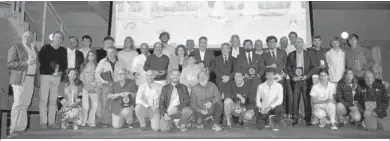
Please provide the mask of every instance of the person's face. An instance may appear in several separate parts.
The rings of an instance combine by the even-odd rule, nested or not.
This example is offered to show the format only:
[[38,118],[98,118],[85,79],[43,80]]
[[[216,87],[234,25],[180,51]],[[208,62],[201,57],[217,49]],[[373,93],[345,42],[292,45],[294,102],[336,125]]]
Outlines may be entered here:
[[153,72],[152,71],[148,71],[146,74],[146,78],[147,82],[151,83],[152,82],[153,82],[155,77]]
[[134,43],[132,39],[130,38],[126,38],[124,43],[125,49],[128,48],[130,48]]
[[75,80],[77,76],[76,72],[77,71],[73,70],[69,72],[68,76],[69,80]]
[[370,86],[371,85],[372,85],[375,80],[375,78],[372,72],[369,72],[365,74],[365,78],[366,84]]
[[126,72],[125,71],[121,69],[121,71],[120,69],[117,73],[118,79],[118,81],[122,81],[126,79]]
[[321,47],[322,42],[321,39],[315,38],[313,40],[313,45],[316,47]]
[[104,41],[104,45],[105,49],[107,47],[109,47],[114,45],[114,42],[111,40],[106,40]]
[[173,71],[171,74],[172,82],[174,83],[178,83],[179,81],[180,76],[180,72],[178,71]]
[[185,55],[185,51],[183,47],[179,47],[178,50],[178,52],[177,52],[179,56],[184,56]]
[[276,47],[276,43],[277,43],[275,39],[272,39],[268,41],[267,44],[270,49],[274,49]]
[[222,53],[224,56],[228,56],[230,52],[230,50],[231,50],[229,45],[223,45],[221,49]]
[[289,34],[289,37],[288,37],[292,45],[293,44],[294,44],[297,38],[298,37],[294,34]]
[[244,49],[247,53],[248,52],[252,51],[253,46],[251,42],[245,42],[244,45]]
[[162,53],[162,44],[156,44],[154,47],[154,53],[157,55],[161,55]]
[[82,45],[85,47],[90,47],[91,45],[91,40],[87,38],[84,38],[82,41]]
[[77,48],[78,44],[78,43],[77,39],[73,38],[70,38],[69,41],[69,47],[70,49],[74,49]]
[[110,61],[111,59],[111,61],[116,59],[116,54],[117,56],[116,51],[117,50],[112,49],[108,49],[107,52],[107,56]]
[[244,80],[244,75],[243,77],[242,73],[235,73],[234,75],[234,79],[236,84],[241,84]]
[[321,72],[319,75],[319,80],[322,82],[327,82],[328,80],[328,74],[324,72]]
[[94,53],[90,52],[89,52],[88,56],[88,60],[91,61],[95,60],[95,56]]
[[33,36],[31,32],[24,32],[22,42],[26,44],[27,45],[31,44],[33,40],[32,36],[33,38]]
[[235,47],[239,47],[240,46],[240,42],[239,37],[235,36],[233,36],[232,41],[232,46]]
[[203,51],[205,51],[207,47],[207,40],[205,39],[201,39],[199,42],[199,49]]
[[209,77],[208,74],[207,74],[203,72],[199,74],[199,82],[203,84],[204,84],[208,81]]
[[63,41],[63,37],[62,34],[58,33],[54,34],[54,35],[52,40],[53,44],[57,45],[61,45]]
[[195,60],[196,61],[194,57],[189,57],[187,61],[187,63],[193,65],[191,64],[195,64]]
[[340,42],[336,40],[335,40],[331,42],[332,47],[335,48],[340,48]]
[[254,45],[256,50],[258,51],[262,50],[263,46],[263,44],[261,40],[257,40],[255,43],[255,45]]
[[280,39],[280,44],[282,48],[287,48],[288,44],[288,39],[285,37]]
[[356,47],[358,43],[358,40],[354,37],[352,38],[348,41],[349,43],[352,47]]
[[192,50],[194,47],[195,46],[194,41],[190,40],[192,41],[187,41],[186,46],[188,50]]
[[144,44],[140,46],[141,53],[144,54],[148,54],[149,48],[147,45]]
[[167,34],[166,34],[164,35],[160,38],[160,39],[162,43],[167,43],[169,39]]
[[295,43],[295,48],[298,50],[303,50],[303,47],[304,43],[302,39],[297,39]]
[[275,75],[274,72],[267,72],[266,75],[267,80],[274,80]]
[[352,70],[348,70],[346,74],[346,79],[349,81],[353,80],[354,76],[353,71]]

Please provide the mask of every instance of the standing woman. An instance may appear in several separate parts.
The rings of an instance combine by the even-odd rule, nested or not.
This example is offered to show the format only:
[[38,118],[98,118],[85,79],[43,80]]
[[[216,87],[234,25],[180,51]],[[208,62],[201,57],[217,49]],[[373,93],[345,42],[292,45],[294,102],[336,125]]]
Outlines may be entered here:
[[[95,120],[95,116],[97,111],[98,103],[98,90],[100,90],[96,88],[97,84],[95,81],[95,79],[94,75],[97,64],[96,59],[96,53],[92,51],[89,51],[85,60],[82,66],[80,78],[84,85],[84,89],[86,89],[86,91],[82,96],[82,105],[83,113],[82,122],[81,126],[86,126],[87,122],[90,127],[95,127],[96,125]],[[90,105],[89,100],[91,100],[91,108],[89,107]],[[89,115],[88,113],[89,110]]]
[[79,78],[79,74],[78,74],[77,70],[72,68],[67,71],[65,79],[62,85],[60,85],[59,91],[59,95],[64,97],[61,101],[62,106],[60,110],[59,109],[59,114],[61,117],[61,127],[62,129],[66,129],[69,124],[72,124],[74,130],[77,130],[82,121],[81,118],[81,111],[82,113],[81,104],[81,98],[78,96],[82,96],[82,93],[86,93],[86,89],[83,88],[84,86],[82,82]]
[[137,55],[138,57],[138,52],[137,52],[135,47],[133,38],[129,36],[125,38],[124,45],[124,49],[118,52],[118,58],[124,61],[127,70],[130,70],[131,67],[134,59]]
[[[180,44],[175,50],[175,55],[172,56],[172,61],[171,59],[168,67],[168,71],[169,73],[173,70],[179,70],[181,73],[183,69],[187,64],[187,59],[188,53],[187,55],[187,50],[184,45]],[[168,79],[170,80],[170,78],[166,78]],[[166,81],[169,82],[171,82],[170,81]]]

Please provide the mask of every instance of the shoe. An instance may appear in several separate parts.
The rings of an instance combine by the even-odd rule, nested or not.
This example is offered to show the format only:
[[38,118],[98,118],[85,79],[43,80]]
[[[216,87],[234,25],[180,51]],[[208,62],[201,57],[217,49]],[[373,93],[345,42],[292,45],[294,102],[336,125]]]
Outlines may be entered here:
[[89,127],[96,127],[96,124],[88,124]]
[[8,138],[13,138],[18,136],[20,135],[16,132],[11,132],[10,134],[9,132]]
[[54,124],[50,124],[49,127],[50,128],[55,129],[59,129],[60,127],[60,125],[53,123]]
[[324,119],[320,119],[319,127],[322,128],[324,128],[326,124],[325,120]]
[[201,129],[205,128],[204,127],[204,125],[202,124],[200,125],[196,125],[196,128]]
[[331,129],[333,130],[337,130],[338,128],[336,124],[334,123],[331,124]]
[[183,124],[180,126],[177,127],[181,130],[180,131],[184,132],[187,131],[186,125],[184,124]]
[[110,126],[106,123],[105,123],[101,126],[104,128],[108,128]]
[[223,130],[222,129],[219,125],[215,124],[214,124],[212,128],[212,130],[219,132]]
[[46,130],[47,128],[47,124],[41,124],[40,127],[42,130]]
[[292,126],[296,126],[298,123],[298,119],[295,119],[294,121],[293,119]]
[[319,123],[319,119],[315,117],[314,117],[312,121],[311,120],[312,125],[320,124]]
[[67,124],[65,123],[61,123],[61,129],[65,129],[63,130],[67,129]]
[[146,126],[142,126],[141,128],[140,126],[140,131],[146,131],[147,130]]
[[80,124],[80,126],[85,127],[86,125],[86,123],[84,122]]
[[310,121],[306,121],[306,126],[308,127],[312,127],[312,123]]
[[134,124],[132,123],[130,124],[129,124],[128,128],[133,129],[134,128]]
[[272,122],[274,115],[270,115],[268,118],[268,120],[266,122],[265,128],[270,128],[272,126]]

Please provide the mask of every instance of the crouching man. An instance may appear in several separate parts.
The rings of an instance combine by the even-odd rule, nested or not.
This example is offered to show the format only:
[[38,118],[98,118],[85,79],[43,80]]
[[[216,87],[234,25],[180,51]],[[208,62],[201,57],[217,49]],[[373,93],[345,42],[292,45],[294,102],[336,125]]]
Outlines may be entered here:
[[389,97],[384,85],[378,81],[375,81],[375,77],[371,71],[366,71],[364,76],[365,78],[366,85],[364,87],[363,85],[361,89],[358,89],[354,100],[358,102],[358,107],[359,111],[363,116],[363,127],[364,127],[368,130],[376,130],[381,129],[382,125],[380,124],[379,124],[378,120],[387,116],[386,110],[387,110],[389,103]]
[[198,77],[199,83],[194,86],[193,87],[191,91],[191,108],[195,111],[194,113],[195,121],[197,125],[197,128],[202,129],[203,129],[204,122],[205,118],[210,118],[215,119],[214,124],[212,128],[215,131],[222,131],[222,129],[219,124],[221,120],[223,109],[223,105],[221,101],[222,99],[221,95],[218,89],[214,83],[210,82],[209,81],[209,74],[203,71],[201,71],[198,75]]
[[151,127],[153,131],[157,131],[161,128],[159,127],[160,123],[160,118],[159,103],[162,86],[161,84],[155,82],[154,79],[155,76],[154,71],[150,70],[149,69],[146,73],[146,78],[147,82],[143,84],[140,85],[136,95],[136,103],[135,112],[138,119],[140,123],[140,130],[142,131],[146,131],[147,129],[146,127],[145,118],[149,118],[151,122]]
[[129,125],[129,128],[133,128],[133,116],[135,101],[136,94],[138,87],[135,82],[135,81],[126,78],[127,72],[125,69],[121,68],[116,73],[118,80],[119,81],[113,82],[111,89],[108,94],[108,99],[110,99],[111,103],[112,120],[112,124],[113,128],[122,128],[124,119],[126,119],[126,121]]
[[251,90],[251,85],[248,81],[244,82],[244,73],[243,73],[239,71],[234,73],[234,81],[230,81],[229,89],[228,93],[225,94],[224,107],[224,111],[227,121],[227,125],[231,130],[231,122],[232,116],[239,117],[240,121],[242,121],[244,128],[249,129],[247,125],[247,121],[251,120],[254,116],[254,105],[252,101],[254,97],[253,96]]
[[171,83],[167,84],[168,85],[163,86],[161,93],[160,100],[160,115],[162,116],[160,122],[160,128],[162,132],[169,132],[172,126],[172,121],[174,121],[175,125],[183,132],[187,130],[186,126],[191,116],[193,111],[189,108],[190,102],[190,100],[187,86],[183,85],[184,84],[179,83],[180,74],[179,70],[173,70],[171,73],[170,78],[172,79]]

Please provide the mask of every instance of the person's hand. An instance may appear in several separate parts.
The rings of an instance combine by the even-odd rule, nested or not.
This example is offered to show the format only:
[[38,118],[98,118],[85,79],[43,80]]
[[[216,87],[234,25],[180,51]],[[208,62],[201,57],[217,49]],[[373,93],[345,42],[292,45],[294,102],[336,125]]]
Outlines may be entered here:
[[201,110],[200,112],[202,113],[200,114],[207,115],[208,112],[205,110]]
[[245,103],[246,101],[244,97],[240,94],[237,94],[238,99],[239,98],[241,103]]
[[370,111],[364,111],[364,117],[368,117],[372,115],[372,112]]
[[206,109],[210,109],[212,105],[212,103],[210,102],[209,102],[205,103],[205,105]]
[[371,116],[376,117],[377,117],[377,116],[376,112],[371,112]]
[[27,62],[28,65],[31,65],[36,63],[37,62],[33,59],[28,59]]
[[229,81],[230,77],[226,75],[225,75],[223,76],[222,77],[222,82],[225,83]]
[[125,97],[129,95],[131,93],[127,92],[122,92],[121,95],[123,97]]
[[53,74],[54,77],[58,77],[62,74],[60,72],[56,72],[54,73]]
[[280,72],[281,77],[286,77],[288,75],[286,73],[282,71],[281,74]]
[[276,64],[272,64],[272,65],[267,66],[270,68],[277,68],[277,65]]
[[319,68],[323,68],[322,69],[327,67],[324,65],[320,65]]
[[169,113],[165,113],[164,115],[164,119],[167,120],[171,120],[171,117],[167,114]]
[[269,112],[272,108],[273,107],[269,106],[265,108],[264,108],[262,112],[262,114],[265,114]]
[[292,80],[295,81],[299,81],[301,79],[299,77],[295,76],[295,78],[294,76]]
[[246,73],[244,77],[246,78],[249,78],[249,75],[247,74]]
[[159,75],[165,75],[166,74],[166,70],[160,70],[159,73]]
[[307,76],[305,75],[300,79],[302,80],[306,80],[307,78]]

